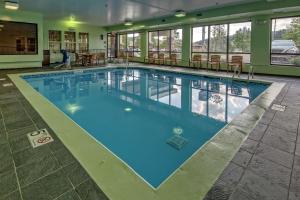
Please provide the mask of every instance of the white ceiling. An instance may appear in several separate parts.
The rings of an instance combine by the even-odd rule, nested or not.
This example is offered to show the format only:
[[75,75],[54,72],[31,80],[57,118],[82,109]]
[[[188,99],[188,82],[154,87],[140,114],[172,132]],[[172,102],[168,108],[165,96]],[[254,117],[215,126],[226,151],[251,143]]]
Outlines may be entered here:
[[40,12],[44,14],[45,19],[68,19],[72,16],[74,16],[76,21],[103,26],[123,23],[126,18],[136,21],[163,16],[173,15],[175,10],[182,9],[186,11],[203,10],[213,7],[249,2],[255,0],[19,0],[20,10],[29,11]]

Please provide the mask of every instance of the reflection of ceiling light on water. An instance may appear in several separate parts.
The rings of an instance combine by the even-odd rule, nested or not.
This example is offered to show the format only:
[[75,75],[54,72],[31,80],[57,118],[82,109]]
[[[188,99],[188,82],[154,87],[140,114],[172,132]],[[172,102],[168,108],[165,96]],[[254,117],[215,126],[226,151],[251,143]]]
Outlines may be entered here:
[[173,133],[177,135],[181,135],[183,133],[183,129],[180,127],[177,127],[173,128]]
[[68,104],[66,107],[67,110],[72,114],[73,114],[81,109],[81,106],[80,106],[76,104]]
[[124,109],[124,111],[129,112],[133,111],[131,110],[133,109],[128,107]]

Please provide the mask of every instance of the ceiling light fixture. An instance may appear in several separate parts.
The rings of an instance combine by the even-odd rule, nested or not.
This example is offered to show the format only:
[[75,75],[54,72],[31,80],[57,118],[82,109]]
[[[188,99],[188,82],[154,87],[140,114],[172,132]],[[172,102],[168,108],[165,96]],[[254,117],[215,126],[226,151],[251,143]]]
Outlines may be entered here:
[[123,25],[128,26],[132,26],[133,24],[133,22],[131,20],[127,19],[125,20],[125,24]]
[[175,12],[175,17],[185,17],[186,16],[186,12],[182,10],[178,10],[176,11]]
[[19,3],[16,1],[5,1],[5,8],[11,10],[18,10],[19,8]]

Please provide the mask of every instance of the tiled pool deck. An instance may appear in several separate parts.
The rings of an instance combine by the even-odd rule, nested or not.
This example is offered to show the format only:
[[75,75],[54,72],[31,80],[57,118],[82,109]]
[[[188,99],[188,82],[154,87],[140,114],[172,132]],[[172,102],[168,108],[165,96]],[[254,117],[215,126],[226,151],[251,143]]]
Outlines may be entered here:
[[[15,86],[2,88],[2,84],[10,81],[6,74],[34,71],[42,71],[39,69],[31,70],[0,70],[0,78],[6,78],[6,81],[0,81],[0,200],[99,200],[107,199],[101,190],[94,183],[82,168],[38,114],[26,100]],[[287,83],[284,88],[274,102],[288,107],[285,112],[274,111],[269,109],[252,132],[232,161],[228,166],[207,195],[206,200],[266,200],[293,200],[300,199],[300,139],[298,138],[299,128],[300,102],[300,79],[264,76],[260,76],[261,79],[278,81]],[[30,146],[26,133],[36,130],[42,128],[47,128],[56,141],[35,149]]]

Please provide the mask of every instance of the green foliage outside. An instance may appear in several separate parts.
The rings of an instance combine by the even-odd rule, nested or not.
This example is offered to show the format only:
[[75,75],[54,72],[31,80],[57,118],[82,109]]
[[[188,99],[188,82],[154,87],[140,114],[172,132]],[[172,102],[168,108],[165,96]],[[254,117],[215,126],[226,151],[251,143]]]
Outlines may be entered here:
[[289,40],[293,40],[296,44],[298,46],[300,46],[300,17],[296,17],[298,18],[293,18],[291,23],[289,27],[288,27],[283,35],[283,39]]

